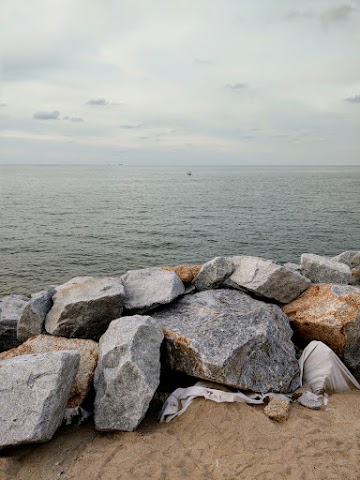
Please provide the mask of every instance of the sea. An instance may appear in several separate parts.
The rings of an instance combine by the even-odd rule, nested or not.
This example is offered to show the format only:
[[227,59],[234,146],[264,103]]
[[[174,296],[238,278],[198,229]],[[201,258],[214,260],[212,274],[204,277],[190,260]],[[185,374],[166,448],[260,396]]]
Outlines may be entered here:
[[308,252],[329,256],[351,249],[360,250],[360,166],[139,166],[117,165],[90,166],[58,165],[1,165],[0,170],[0,295],[34,293],[49,285],[58,285],[76,276],[87,275],[118,276],[131,269],[182,264],[201,264],[219,255],[256,255],[279,262],[299,262],[302,253]]

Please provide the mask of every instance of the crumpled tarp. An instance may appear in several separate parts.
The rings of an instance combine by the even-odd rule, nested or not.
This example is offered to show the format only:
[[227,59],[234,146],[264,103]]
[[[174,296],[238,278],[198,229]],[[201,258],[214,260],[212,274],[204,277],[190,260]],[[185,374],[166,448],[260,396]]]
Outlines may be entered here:
[[[317,394],[324,393],[334,393],[347,391],[352,389],[356,389],[360,390],[360,385],[357,381],[337,356],[330,348],[320,341],[312,341],[304,350],[299,360],[300,374],[300,379],[301,385],[306,384],[310,387],[313,392]],[[238,402],[252,404],[262,404],[268,398],[279,398],[291,401],[293,396],[273,393],[257,394],[258,393],[227,392],[208,387],[206,382],[198,382],[194,386],[186,388],[178,388],[169,396],[164,405],[160,414],[160,422],[168,422],[185,412],[195,398],[200,397],[219,403],[222,402]]]

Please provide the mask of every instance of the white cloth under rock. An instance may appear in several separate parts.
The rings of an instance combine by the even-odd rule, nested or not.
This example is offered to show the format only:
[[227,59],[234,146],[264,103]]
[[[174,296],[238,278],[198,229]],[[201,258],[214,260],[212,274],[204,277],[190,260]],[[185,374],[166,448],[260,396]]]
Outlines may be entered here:
[[[304,350],[299,360],[301,385],[307,384],[315,394],[343,392],[353,389],[360,389],[360,385],[334,352],[327,346],[321,342],[317,341],[312,341]],[[252,404],[263,404],[266,398],[281,398],[290,401],[292,400],[291,394],[285,395],[272,393],[260,394],[255,393],[227,392],[208,387],[210,384],[206,382],[198,382],[194,386],[186,388],[178,388],[169,396],[164,405],[160,414],[160,422],[168,422],[185,412],[195,398],[200,397],[217,402],[238,402]]]

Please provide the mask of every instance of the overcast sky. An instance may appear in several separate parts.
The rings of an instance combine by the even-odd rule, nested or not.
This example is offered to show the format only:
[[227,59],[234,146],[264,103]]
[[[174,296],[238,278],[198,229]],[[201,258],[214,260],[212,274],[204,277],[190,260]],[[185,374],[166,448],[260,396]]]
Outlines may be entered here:
[[360,0],[339,1],[325,0],[240,0],[1,0],[0,15],[1,80],[0,99],[0,163],[170,164],[360,164]]

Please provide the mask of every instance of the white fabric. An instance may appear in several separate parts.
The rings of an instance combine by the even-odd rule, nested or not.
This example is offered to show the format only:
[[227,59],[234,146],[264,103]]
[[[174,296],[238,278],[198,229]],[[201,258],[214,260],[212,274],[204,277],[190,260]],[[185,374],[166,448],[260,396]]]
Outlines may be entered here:
[[[360,385],[349,371],[333,351],[323,343],[318,341],[312,341],[304,350],[302,355],[299,360],[300,372],[300,383],[309,385],[312,391],[317,394],[326,392],[327,393],[343,392],[352,389],[360,389]],[[195,385],[187,388],[178,388],[170,395],[164,404],[160,416],[160,422],[168,422],[185,412],[195,398],[200,397],[217,402],[245,402],[249,404],[263,404],[265,398],[279,398],[291,401],[291,395],[286,395],[270,393],[262,394],[236,392],[238,393],[227,392],[207,387],[207,382],[199,382]]]
[[307,384],[313,392],[317,394],[325,392],[329,394],[343,392],[353,389],[360,389],[360,385],[336,354],[326,345],[319,341],[312,341],[304,350],[299,360],[300,372],[300,378],[301,384]]

